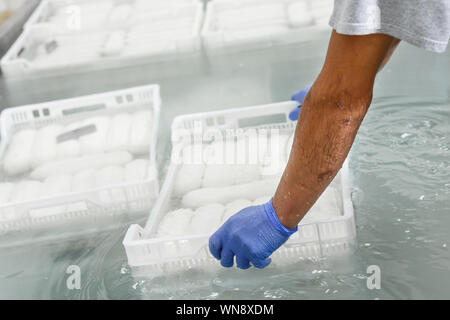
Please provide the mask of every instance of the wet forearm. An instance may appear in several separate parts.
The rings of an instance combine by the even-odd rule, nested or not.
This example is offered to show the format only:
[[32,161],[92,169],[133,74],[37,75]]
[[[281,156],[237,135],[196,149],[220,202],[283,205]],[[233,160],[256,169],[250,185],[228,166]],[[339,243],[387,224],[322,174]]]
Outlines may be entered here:
[[383,35],[379,35],[357,38],[355,43],[351,37],[338,35],[333,32],[325,64],[319,76],[312,87],[303,104],[296,130],[295,137],[289,161],[273,200],[273,205],[281,222],[288,228],[294,228],[308,211],[336,175],[346,158],[361,123],[371,102],[374,79],[383,62],[388,54],[394,39]]
[[274,207],[282,223],[289,228],[294,228],[312,206],[340,169],[350,149],[362,120],[370,103],[370,95],[360,99],[357,106],[347,108],[346,102],[341,100],[343,98],[333,98],[327,95],[323,96],[319,93],[321,84],[316,82],[303,105],[296,131],[293,145],[289,161],[273,201]]

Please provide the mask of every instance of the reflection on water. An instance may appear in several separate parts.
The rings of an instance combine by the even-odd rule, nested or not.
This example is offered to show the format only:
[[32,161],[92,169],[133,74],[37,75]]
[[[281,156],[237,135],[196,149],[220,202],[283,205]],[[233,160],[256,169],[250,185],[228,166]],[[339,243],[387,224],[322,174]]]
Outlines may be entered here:
[[[127,227],[75,241],[61,241],[56,244],[33,244],[23,247],[0,250],[0,298],[119,299],[172,299],[181,298],[220,299],[336,299],[450,298],[450,233],[450,142],[449,55],[433,55],[408,47],[401,47],[390,66],[379,76],[373,104],[361,128],[351,154],[354,205],[357,219],[358,243],[356,250],[348,256],[294,261],[288,265],[274,265],[264,270],[245,271],[217,269],[207,271],[192,269],[152,278],[134,277],[126,262],[126,256],[121,243]],[[290,47],[217,58],[183,65],[152,67],[69,77],[58,86],[62,79],[48,79],[45,87],[35,82],[17,83],[8,86],[2,100],[15,105],[107,90],[153,82],[162,84],[163,108],[161,143],[158,147],[162,170],[170,150],[168,128],[175,115],[193,112],[285,100],[294,91],[311,82],[319,69],[323,58],[312,53],[324,51],[327,41],[323,40],[300,47]],[[68,265],[78,265],[81,269],[81,290],[68,290],[66,284]],[[377,265],[381,268],[382,290],[367,290],[368,265]]]

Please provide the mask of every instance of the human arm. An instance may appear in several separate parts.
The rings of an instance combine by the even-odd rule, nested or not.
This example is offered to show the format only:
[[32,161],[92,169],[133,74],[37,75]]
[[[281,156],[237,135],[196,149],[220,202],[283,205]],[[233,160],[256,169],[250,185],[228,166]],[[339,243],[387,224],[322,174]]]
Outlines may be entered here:
[[[305,98],[312,86],[312,84],[307,86],[301,90],[297,92],[292,95],[291,100],[299,102],[300,105],[296,108],[291,111],[289,115],[289,118],[294,121],[299,119],[298,118],[299,112]],[[378,70],[378,72],[382,70],[386,64],[390,61],[390,59],[398,46],[400,42],[400,40],[394,38]]]
[[314,84],[304,100],[296,130],[293,146],[288,163],[273,199],[264,205],[246,208],[233,216],[215,233],[211,236],[209,245],[212,255],[220,260],[223,267],[232,267],[234,255],[239,268],[245,269],[249,267],[250,263],[259,268],[267,266],[270,262],[269,256],[295,232],[298,224],[328,185],[341,167],[348,153],[360,125],[371,103],[373,86],[376,75],[397,40],[390,36],[379,34],[363,36],[353,36],[341,35],[333,32],[331,37],[327,55],[323,68]]
[[387,61],[398,43],[398,39],[382,34],[375,34],[364,36],[353,36],[343,35],[333,32],[331,37],[327,55],[323,68],[304,101],[297,126],[293,145],[289,161],[273,200],[273,206],[282,224],[289,228],[295,227],[312,206],[334,177],[342,165],[349,151],[361,123],[371,102],[373,86],[376,74]]

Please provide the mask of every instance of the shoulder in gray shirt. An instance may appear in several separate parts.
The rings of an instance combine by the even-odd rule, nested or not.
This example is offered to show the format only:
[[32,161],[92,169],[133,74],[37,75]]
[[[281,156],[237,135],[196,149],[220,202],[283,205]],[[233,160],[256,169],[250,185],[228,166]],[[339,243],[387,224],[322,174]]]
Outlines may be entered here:
[[400,39],[422,48],[437,52],[445,52],[450,36],[450,0],[335,0],[334,5],[334,10],[330,22],[330,26],[334,28],[339,34],[360,35],[376,33],[384,33]]

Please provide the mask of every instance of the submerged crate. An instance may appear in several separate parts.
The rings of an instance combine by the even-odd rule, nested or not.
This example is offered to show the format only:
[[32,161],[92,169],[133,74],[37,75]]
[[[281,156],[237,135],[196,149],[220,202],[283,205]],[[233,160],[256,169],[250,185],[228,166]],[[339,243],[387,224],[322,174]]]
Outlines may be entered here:
[[[0,244],[23,241],[33,232],[32,238],[44,239],[69,234],[83,234],[104,229],[130,219],[151,209],[158,194],[159,187],[155,154],[161,102],[158,85],[149,85],[81,97],[6,109],[1,114],[0,172],[2,177],[0,183]],[[31,139],[25,139],[26,133],[30,133]]]
[[[176,178],[181,166],[174,158],[181,146],[185,147],[186,141],[190,141],[200,134],[197,130],[201,128],[208,128],[222,132],[232,129],[238,132],[242,129],[259,130],[273,130],[291,134],[292,137],[296,122],[289,121],[288,114],[297,105],[293,101],[268,105],[181,116],[175,119],[172,128],[173,153],[171,162],[160,196],[147,221],[145,228],[135,225],[131,225],[123,241],[130,266],[144,269],[177,268],[208,265],[216,262],[209,253],[208,240],[210,233],[172,236],[168,235],[160,235],[160,225],[167,212],[187,205],[186,194],[180,202],[175,193]],[[336,200],[335,210],[337,214],[331,218],[320,217],[311,219],[305,219],[300,223],[298,231],[273,255],[275,263],[286,258],[291,259],[297,257],[316,257],[348,251],[354,242],[356,234],[354,216],[349,187],[347,161],[328,189]],[[209,133],[209,138],[216,135]],[[248,195],[242,194],[243,199]]]
[[100,69],[117,68],[144,63],[168,61],[181,57],[198,54],[201,50],[200,31],[203,18],[203,7],[201,3],[171,6],[144,14],[135,20],[128,19],[125,23],[113,24],[109,27],[87,29],[76,32],[69,32],[58,24],[46,23],[38,24],[27,27],[1,61],[2,70],[6,78],[16,78],[48,76],[92,71]]
[[206,50],[210,52],[223,51],[236,51],[297,43],[315,39],[324,32],[329,32],[328,21],[331,15],[333,2],[326,0],[216,0],[208,3],[202,34],[203,43]]

